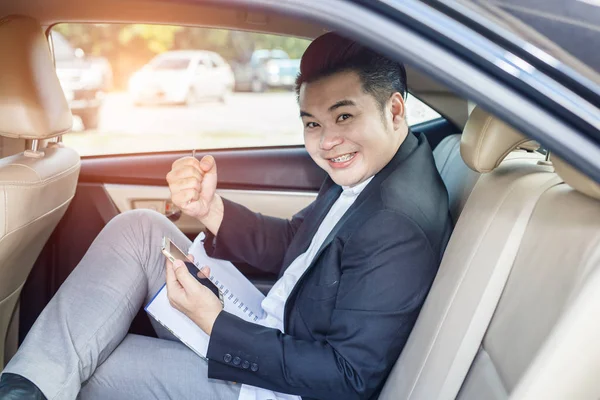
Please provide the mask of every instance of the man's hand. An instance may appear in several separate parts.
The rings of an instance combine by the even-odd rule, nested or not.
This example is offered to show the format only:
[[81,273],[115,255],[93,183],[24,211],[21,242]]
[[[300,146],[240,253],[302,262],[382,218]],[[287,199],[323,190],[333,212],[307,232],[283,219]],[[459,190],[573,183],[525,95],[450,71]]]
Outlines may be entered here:
[[216,235],[223,218],[223,201],[216,193],[217,181],[217,169],[215,159],[208,154],[199,161],[194,157],[186,157],[176,160],[173,164],[171,170],[166,177],[171,194],[171,199],[174,205],[181,209],[183,213],[201,221],[212,233]]
[[[171,305],[178,310],[186,315],[206,333],[210,336],[215,320],[223,308],[220,300],[207,288],[198,282],[190,273],[182,261],[177,260],[174,264],[167,260],[166,267],[166,275],[167,295]],[[209,267],[204,267],[198,274],[199,277],[207,277],[210,273]],[[193,262],[193,257],[189,257]]]

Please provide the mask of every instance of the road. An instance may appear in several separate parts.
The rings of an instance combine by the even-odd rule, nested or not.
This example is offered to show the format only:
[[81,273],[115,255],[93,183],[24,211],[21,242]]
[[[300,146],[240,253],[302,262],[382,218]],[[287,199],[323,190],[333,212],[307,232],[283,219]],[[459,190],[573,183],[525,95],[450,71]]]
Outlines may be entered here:
[[[294,92],[272,92],[259,94],[247,93],[233,93],[225,103],[211,100],[202,101],[190,106],[134,106],[127,93],[110,93],[105,97],[101,111],[98,129],[93,131],[83,131],[80,119],[74,120],[74,132],[63,136],[64,143],[79,151],[82,156],[101,154],[133,153],[176,150],[283,145],[303,144],[302,124],[299,118],[299,112]],[[409,123],[414,123],[429,118],[430,111],[410,98],[407,105]]]

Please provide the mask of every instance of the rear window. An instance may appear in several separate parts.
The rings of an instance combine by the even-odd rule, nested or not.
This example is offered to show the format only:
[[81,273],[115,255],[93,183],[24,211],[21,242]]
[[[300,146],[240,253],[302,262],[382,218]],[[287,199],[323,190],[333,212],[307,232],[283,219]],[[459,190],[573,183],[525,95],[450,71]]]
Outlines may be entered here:
[[155,60],[150,63],[151,68],[156,71],[165,70],[182,70],[187,69],[190,63],[190,59],[184,58],[160,58],[162,59]]

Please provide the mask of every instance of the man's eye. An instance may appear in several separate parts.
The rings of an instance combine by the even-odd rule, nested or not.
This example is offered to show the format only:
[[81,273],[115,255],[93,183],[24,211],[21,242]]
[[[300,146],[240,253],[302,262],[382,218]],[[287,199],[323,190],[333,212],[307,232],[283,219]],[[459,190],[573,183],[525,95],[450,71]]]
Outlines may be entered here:
[[308,128],[315,128],[319,125],[317,123],[313,122],[309,122],[304,125]]
[[348,119],[352,117],[352,115],[348,114],[341,114],[338,118],[338,122],[340,122]]

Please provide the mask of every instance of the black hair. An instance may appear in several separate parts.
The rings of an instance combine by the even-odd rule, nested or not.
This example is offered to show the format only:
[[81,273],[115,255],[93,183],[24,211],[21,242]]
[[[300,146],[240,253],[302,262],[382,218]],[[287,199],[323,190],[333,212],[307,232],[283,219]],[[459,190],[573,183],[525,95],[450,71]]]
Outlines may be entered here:
[[364,91],[372,95],[378,103],[382,110],[392,94],[398,92],[406,99],[407,89],[406,71],[403,64],[392,60],[362,45],[333,33],[327,33],[313,41],[304,54],[301,61],[300,72],[296,80],[296,94],[298,95],[302,84],[312,82],[342,72],[352,71],[358,74]]

